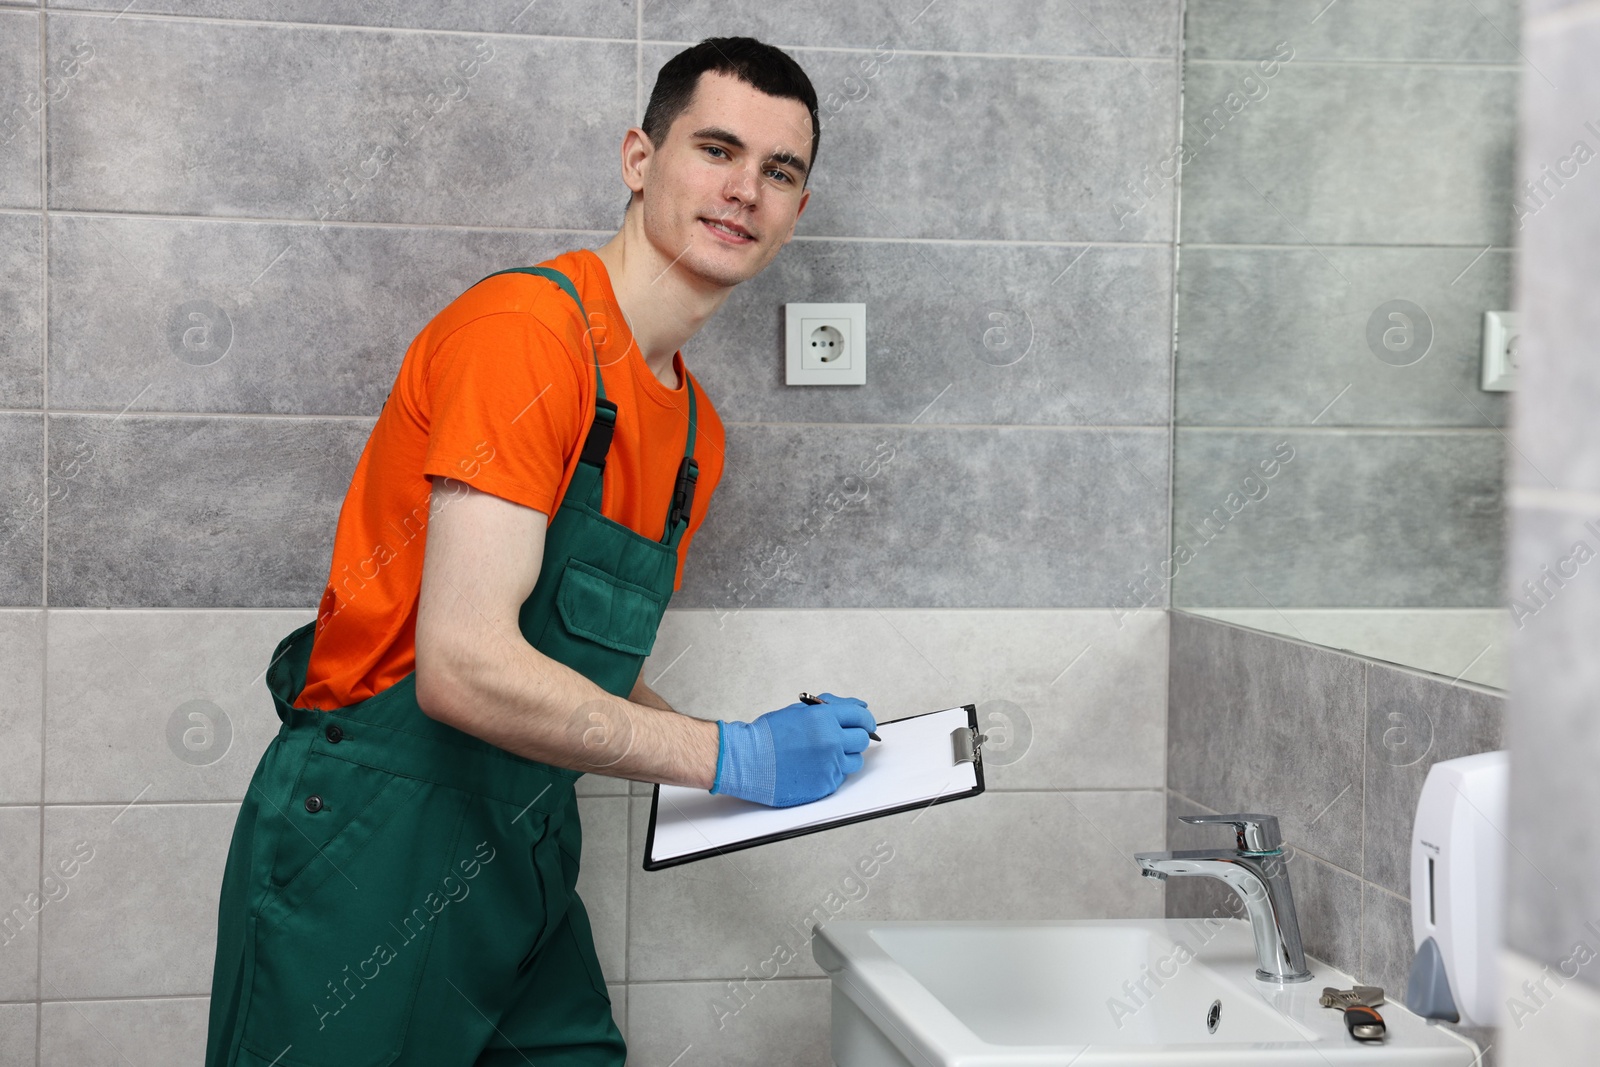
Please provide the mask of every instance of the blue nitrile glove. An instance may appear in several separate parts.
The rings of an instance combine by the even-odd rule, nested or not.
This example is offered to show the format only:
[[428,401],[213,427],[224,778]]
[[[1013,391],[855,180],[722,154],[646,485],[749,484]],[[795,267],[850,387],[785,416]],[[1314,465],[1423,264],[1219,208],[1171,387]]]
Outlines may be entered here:
[[763,715],[752,722],[719,720],[719,750],[717,774],[710,793],[731,795],[772,807],[786,807],[818,800],[836,791],[847,775],[861,769],[869,731],[876,729],[876,720],[863,701],[821,693],[822,704],[797,703]]

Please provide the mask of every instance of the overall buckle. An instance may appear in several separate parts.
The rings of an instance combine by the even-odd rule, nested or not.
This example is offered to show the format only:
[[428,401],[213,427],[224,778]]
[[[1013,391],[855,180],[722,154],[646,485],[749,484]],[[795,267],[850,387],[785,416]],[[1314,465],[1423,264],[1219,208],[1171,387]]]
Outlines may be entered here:
[[603,469],[615,429],[617,406],[614,402],[607,399],[597,399],[595,416],[592,422],[580,456],[580,461]]
[[679,520],[686,520],[691,512],[698,475],[698,461],[686,455],[680,462],[665,530],[662,541],[666,542],[671,536]]

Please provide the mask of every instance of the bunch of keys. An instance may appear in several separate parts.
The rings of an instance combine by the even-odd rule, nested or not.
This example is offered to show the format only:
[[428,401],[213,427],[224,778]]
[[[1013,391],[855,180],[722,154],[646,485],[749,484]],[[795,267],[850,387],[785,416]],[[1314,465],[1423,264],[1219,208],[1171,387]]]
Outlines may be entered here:
[[1382,1041],[1386,1035],[1386,1024],[1375,1008],[1384,1002],[1384,993],[1381,987],[1357,985],[1350,989],[1343,990],[1332,987],[1325,987],[1320,998],[1321,1006],[1342,1010],[1346,1027],[1352,1038],[1362,1041]]

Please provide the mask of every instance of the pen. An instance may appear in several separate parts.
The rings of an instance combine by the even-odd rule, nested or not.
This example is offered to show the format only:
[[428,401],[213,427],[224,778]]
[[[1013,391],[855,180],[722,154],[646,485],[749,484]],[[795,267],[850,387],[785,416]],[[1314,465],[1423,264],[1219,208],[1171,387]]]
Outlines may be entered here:
[[[819,699],[811,696],[807,693],[803,692],[799,694],[799,698],[804,704],[814,705],[824,703]],[[872,731],[868,731],[869,736],[872,740],[881,741],[881,737]]]

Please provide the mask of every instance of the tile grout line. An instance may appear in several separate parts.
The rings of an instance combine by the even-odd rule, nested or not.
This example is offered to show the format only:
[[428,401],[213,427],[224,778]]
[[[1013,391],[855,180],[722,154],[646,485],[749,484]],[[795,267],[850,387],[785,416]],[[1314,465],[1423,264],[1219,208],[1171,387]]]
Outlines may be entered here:
[[[1100,433],[1108,431],[1160,431],[1167,435],[1177,432],[1281,434],[1288,431],[1325,436],[1498,436],[1500,427],[1441,426],[1429,427],[1377,426],[1301,426],[1284,424],[1248,426],[1171,426],[1165,422],[1089,423],[850,422],[751,420],[725,420],[724,425],[745,428],[801,428],[830,427],[919,429],[1042,430],[1086,431]],[[291,420],[340,422],[376,420],[376,414],[328,412],[289,413],[273,412],[145,409],[129,413],[133,418]],[[110,408],[42,409],[0,407],[0,415],[57,415],[96,418],[114,414]]]
[[1367,882],[1365,874],[1367,842],[1366,838],[1367,750],[1369,746],[1366,739],[1370,726],[1370,665],[1363,661],[1361,665],[1362,677],[1362,817],[1358,833],[1360,844],[1359,856],[1361,864],[1361,889],[1358,920],[1358,943],[1357,964],[1359,971],[1357,977],[1365,981],[1371,981],[1366,962],[1367,936]]
[[[1182,187],[1183,168],[1181,151],[1173,183],[1173,214],[1170,245],[1170,325],[1167,350],[1168,378],[1166,505],[1167,545],[1170,557],[1176,537],[1175,520],[1175,478],[1177,407],[1176,396],[1177,381],[1176,372],[1179,320],[1179,293],[1178,274],[1181,253]],[[1164,704],[1161,720],[1162,783],[1166,790],[1165,807],[1162,816],[1164,848],[1171,850],[1172,744],[1174,632],[1170,608],[1173,598],[1170,583],[1164,595],[1167,608],[1162,614],[1166,629],[1166,683],[1162,688]],[[1178,140],[1182,140],[1184,108],[1184,65],[1187,0],[1179,0],[1175,14],[1175,121]],[[1170,885],[1164,880],[1162,887],[1162,916],[1167,916]]]
[[[49,408],[49,315],[48,116],[50,103],[44,85],[48,62],[48,25],[45,4],[41,1],[38,13],[38,88],[41,104],[38,118],[39,140],[39,166],[40,314],[41,424],[42,490],[45,496],[41,510],[41,565],[40,608],[48,609],[48,481],[49,459],[48,444]],[[42,610],[39,619],[41,663],[39,722],[40,726],[38,796],[39,801],[37,890],[41,901],[45,899],[44,875],[45,867],[45,789],[49,661],[48,614]],[[44,914],[40,913],[36,930],[35,989],[35,1067],[42,1067],[43,979]]]
[[[62,208],[52,212],[58,217],[89,220],[252,224],[315,227],[319,229],[431,229],[521,234],[577,234],[608,237],[616,231],[610,227],[493,225],[442,221],[395,221],[346,218],[333,223],[295,216],[264,216],[76,208]],[[955,237],[922,237],[907,235],[821,234],[795,234],[795,242],[913,243],[924,244],[1088,248],[1168,248],[1173,241],[1101,240],[1076,238],[1030,240],[1015,238]],[[1408,252],[1420,250],[1445,252],[1475,250],[1507,255],[1515,251],[1512,245],[1491,245],[1485,250],[1480,242],[1434,243],[1320,242],[1314,245],[1301,242],[1225,242],[1191,241],[1186,246],[1197,251],[1309,252],[1319,249]],[[0,206],[0,215],[33,215],[34,209]]]
[[[610,227],[493,225],[444,221],[392,221],[377,219],[342,219],[334,223],[295,216],[262,216],[77,208],[65,208],[54,211],[57,217],[98,221],[179,222],[313,227],[319,230],[366,229],[436,230],[509,234],[613,236],[616,230]],[[886,243],[1034,248],[1165,248],[1169,242],[1078,239],[1030,239],[995,237],[930,237],[910,235],[830,234],[795,234],[795,242]],[[26,209],[0,207],[0,215],[34,213]],[[1438,246],[1468,250],[1478,245]],[[1358,247],[1325,243],[1322,247]],[[1290,249],[1310,246],[1286,245]]]
[[[238,17],[162,12],[122,12],[113,16],[111,10],[80,8],[56,8],[62,13],[76,18],[138,21],[232,27],[254,30],[284,29],[328,33],[392,34],[400,36],[476,37],[510,41],[541,42],[557,45],[575,42],[619,46],[639,43],[684,49],[699,43],[692,40],[675,40],[644,37],[641,29],[642,11],[636,18],[636,36],[615,38],[582,35],[522,33],[488,29],[460,29],[441,27],[409,27],[374,24],[299,21],[284,19],[251,19]],[[1121,64],[1126,62],[1165,63],[1172,56],[1081,53],[1036,53],[984,52],[930,49],[900,49],[900,54],[941,58],[1106,63]],[[873,53],[873,45],[808,45],[773,40],[768,43],[787,52]]]

